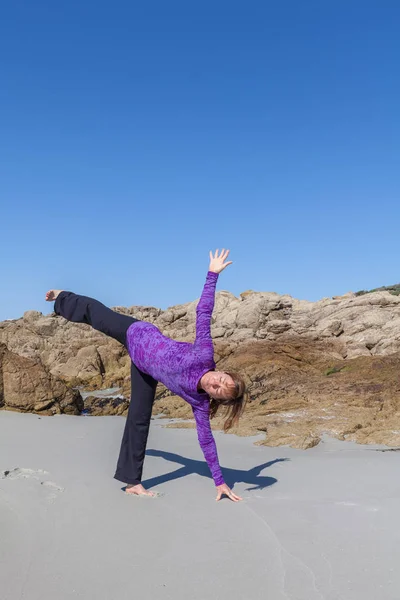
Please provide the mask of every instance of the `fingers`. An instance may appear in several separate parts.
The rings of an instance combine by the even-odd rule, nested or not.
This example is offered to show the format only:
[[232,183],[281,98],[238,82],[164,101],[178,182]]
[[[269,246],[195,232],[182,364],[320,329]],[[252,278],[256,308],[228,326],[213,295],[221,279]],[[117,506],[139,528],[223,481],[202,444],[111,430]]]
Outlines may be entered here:
[[231,493],[229,497],[234,501],[237,502],[242,500],[243,499],[239,496],[238,496],[232,492]]
[[228,497],[231,501],[236,502],[240,501],[241,499],[240,497],[236,495],[230,490],[229,491],[227,494]]
[[227,258],[229,256],[230,250],[228,249],[224,249],[224,247],[221,251],[221,253],[218,248],[214,253],[211,251],[209,252],[209,256],[211,260],[214,259],[219,259],[223,261],[224,262]]
[[220,273],[222,271],[228,266],[232,264],[232,261],[227,261],[230,251],[231,250],[223,248],[220,253],[218,248],[214,253],[211,251],[209,252],[210,262],[210,270],[216,273]]
[[216,501],[220,501],[223,495],[226,495],[230,500],[234,502],[238,502],[242,500],[242,499],[239,495],[234,494],[232,490],[226,486],[222,489],[218,489],[218,491]]

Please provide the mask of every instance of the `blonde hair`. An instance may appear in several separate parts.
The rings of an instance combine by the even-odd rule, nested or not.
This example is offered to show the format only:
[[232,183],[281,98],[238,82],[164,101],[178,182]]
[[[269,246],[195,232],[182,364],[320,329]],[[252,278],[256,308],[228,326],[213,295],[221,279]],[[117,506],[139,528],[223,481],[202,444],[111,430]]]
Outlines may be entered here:
[[225,416],[225,421],[223,427],[225,432],[237,425],[245,407],[247,396],[246,386],[242,377],[235,373],[229,372],[224,372],[233,380],[234,384],[229,386],[226,399],[217,399],[211,398],[210,405],[210,418],[214,418],[221,406],[226,407]]

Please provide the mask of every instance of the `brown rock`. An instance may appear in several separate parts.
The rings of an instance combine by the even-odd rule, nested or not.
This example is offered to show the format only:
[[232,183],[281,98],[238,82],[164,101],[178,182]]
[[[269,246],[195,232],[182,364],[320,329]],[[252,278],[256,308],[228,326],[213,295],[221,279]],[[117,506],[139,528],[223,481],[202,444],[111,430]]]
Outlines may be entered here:
[[82,406],[81,398],[79,393],[70,389],[60,380],[51,375],[38,360],[34,360],[19,356],[7,350],[4,344],[0,344],[0,404],[3,408],[27,412],[44,412],[48,414],[64,413],[71,414],[79,414]]
[[85,398],[83,410],[88,414],[92,416],[113,415],[126,415],[129,405],[129,401],[124,398],[112,398],[96,397],[96,395],[92,395]]

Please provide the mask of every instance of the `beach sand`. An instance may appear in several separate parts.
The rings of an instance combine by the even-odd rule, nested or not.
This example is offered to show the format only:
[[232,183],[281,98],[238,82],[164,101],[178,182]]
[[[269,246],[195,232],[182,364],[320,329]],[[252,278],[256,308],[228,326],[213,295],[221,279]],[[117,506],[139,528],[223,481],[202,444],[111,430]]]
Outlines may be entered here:
[[153,419],[143,479],[163,496],[153,499],[128,496],[121,491],[123,485],[112,479],[125,419],[118,417],[42,417],[0,411],[0,600],[55,600],[73,599],[122,600],[136,598],[142,600],[400,600],[400,479],[399,474],[400,452],[380,452],[378,448],[326,439],[317,447],[306,451],[255,446],[253,439],[215,433],[226,480],[244,499],[242,503],[215,502],[215,491],[193,430],[164,428],[165,421]]

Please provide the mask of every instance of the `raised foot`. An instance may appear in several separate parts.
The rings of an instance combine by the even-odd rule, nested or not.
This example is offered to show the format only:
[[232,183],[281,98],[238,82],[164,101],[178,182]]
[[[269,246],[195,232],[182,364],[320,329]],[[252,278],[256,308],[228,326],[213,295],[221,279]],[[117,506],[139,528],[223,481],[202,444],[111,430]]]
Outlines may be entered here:
[[57,290],[51,289],[46,293],[45,298],[46,301],[53,302],[56,300],[58,296],[63,290]]

